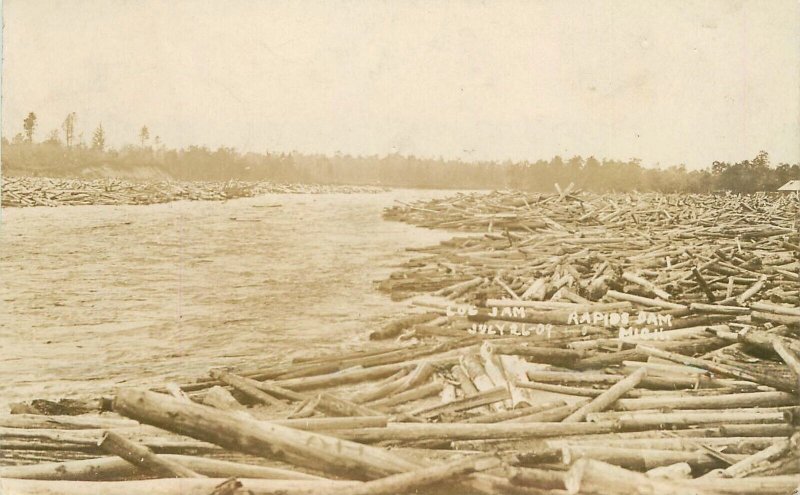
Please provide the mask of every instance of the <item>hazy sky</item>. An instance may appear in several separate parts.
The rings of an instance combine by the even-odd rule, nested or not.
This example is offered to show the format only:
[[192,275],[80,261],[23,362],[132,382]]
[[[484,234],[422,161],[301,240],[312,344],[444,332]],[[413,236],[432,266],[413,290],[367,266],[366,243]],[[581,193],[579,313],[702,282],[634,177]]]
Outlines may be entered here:
[[800,162],[800,3],[796,0],[726,1],[430,1],[88,0],[4,0],[3,133],[9,137],[21,131],[23,116],[34,110],[41,120],[36,137],[41,140],[73,110],[86,140],[101,121],[113,146],[134,142],[143,123],[169,147],[228,145],[239,149],[364,154],[397,153],[470,159],[539,159],[558,154],[643,159],[645,164],[707,166],[714,160],[742,160],[765,148],[775,161]]

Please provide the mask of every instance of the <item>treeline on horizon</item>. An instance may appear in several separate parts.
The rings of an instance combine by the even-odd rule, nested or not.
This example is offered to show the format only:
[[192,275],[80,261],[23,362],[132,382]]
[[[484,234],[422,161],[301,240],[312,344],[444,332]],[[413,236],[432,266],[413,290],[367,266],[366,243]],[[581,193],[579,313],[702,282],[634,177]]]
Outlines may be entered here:
[[141,167],[152,167],[180,180],[262,180],[327,184],[367,184],[401,187],[484,189],[512,188],[533,191],[552,191],[554,182],[564,185],[573,182],[577,187],[598,192],[656,191],[661,192],[706,192],[721,190],[746,193],[775,190],[789,180],[800,179],[800,164],[771,164],[767,152],[762,151],[756,157],[735,163],[715,162],[704,170],[687,170],[684,165],[655,168],[643,167],[638,159],[621,160],[574,157],[566,159],[560,157],[532,162],[490,161],[465,162],[458,160],[431,159],[393,154],[382,156],[364,156],[287,153],[242,153],[226,146],[213,150],[200,146],[190,146],[184,149],[168,149],[157,136],[152,141],[146,125],[139,130],[139,143],[115,149],[106,146],[105,133],[101,125],[96,128],[88,145],[81,134],[76,136],[74,113],[68,114],[60,130],[53,130],[45,140],[35,141],[36,117],[32,112],[23,122],[23,131],[10,140],[2,138],[2,168],[5,175],[80,177],[105,166],[118,171],[131,171]]

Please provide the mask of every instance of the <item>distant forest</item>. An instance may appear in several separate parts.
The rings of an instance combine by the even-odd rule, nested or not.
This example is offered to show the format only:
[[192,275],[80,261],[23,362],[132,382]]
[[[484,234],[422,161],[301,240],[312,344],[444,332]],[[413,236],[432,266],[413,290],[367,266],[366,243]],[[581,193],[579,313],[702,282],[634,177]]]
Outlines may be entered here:
[[638,159],[620,160],[576,156],[566,159],[558,156],[533,162],[487,161],[467,162],[390,154],[385,156],[353,156],[346,154],[327,155],[292,153],[241,153],[232,148],[223,147],[213,150],[199,146],[177,149],[167,148],[156,135],[152,140],[147,126],[140,128],[137,144],[115,149],[106,146],[105,132],[101,124],[96,128],[89,143],[76,130],[76,115],[69,114],[59,130],[53,130],[43,141],[34,139],[38,120],[33,112],[23,121],[23,131],[10,140],[2,138],[2,171],[4,175],[70,176],[79,177],[86,171],[106,166],[116,170],[132,170],[138,167],[152,167],[181,180],[261,180],[331,184],[369,184],[400,187],[485,189],[511,188],[534,191],[552,191],[554,182],[564,185],[574,182],[577,187],[598,192],[620,191],[703,192],[722,190],[741,192],[773,191],[789,180],[800,179],[800,164],[771,164],[767,153],[762,151],[754,158],[735,163],[715,162],[703,170],[688,170],[682,165],[655,168],[643,167]]

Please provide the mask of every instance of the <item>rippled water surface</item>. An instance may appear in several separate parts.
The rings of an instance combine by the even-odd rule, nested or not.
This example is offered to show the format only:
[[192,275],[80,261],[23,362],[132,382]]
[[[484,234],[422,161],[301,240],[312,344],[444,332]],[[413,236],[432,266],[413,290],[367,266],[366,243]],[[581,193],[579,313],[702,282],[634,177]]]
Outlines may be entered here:
[[398,199],[404,201],[453,194],[440,191],[394,191],[378,194],[268,195],[225,202],[182,202],[144,206],[80,206],[48,208],[3,209],[0,233],[0,412],[15,400],[69,396],[93,397],[122,384],[140,385],[197,378],[214,365],[263,365],[281,356],[316,349],[321,352],[350,347],[365,338],[366,332],[404,308],[376,290],[373,283],[411,255],[403,248],[437,243],[451,234],[381,220],[381,210]]

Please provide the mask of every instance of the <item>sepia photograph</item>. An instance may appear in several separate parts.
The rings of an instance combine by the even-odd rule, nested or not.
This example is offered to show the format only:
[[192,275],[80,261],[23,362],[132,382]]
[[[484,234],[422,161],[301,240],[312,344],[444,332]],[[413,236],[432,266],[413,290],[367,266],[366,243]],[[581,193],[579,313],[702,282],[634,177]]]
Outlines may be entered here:
[[800,495],[800,0],[2,0],[0,92],[0,495]]

